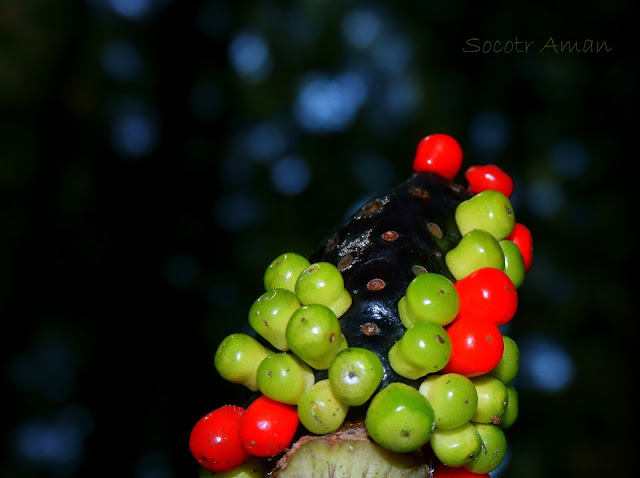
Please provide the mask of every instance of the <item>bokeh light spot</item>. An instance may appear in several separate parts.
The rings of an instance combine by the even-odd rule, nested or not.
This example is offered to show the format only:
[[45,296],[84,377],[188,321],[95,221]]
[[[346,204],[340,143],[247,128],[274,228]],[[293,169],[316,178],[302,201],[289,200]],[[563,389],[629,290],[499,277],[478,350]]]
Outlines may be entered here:
[[544,392],[555,393],[564,389],[572,382],[575,371],[574,360],[563,345],[554,340],[542,336],[532,335],[519,340],[520,358],[520,366],[518,380],[518,386],[536,389]]
[[470,122],[469,133],[471,145],[481,155],[485,155],[489,157],[493,157],[501,153],[505,146],[510,136],[510,128],[507,120],[502,113],[495,111],[480,111],[474,115]]
[[271,72],[272,68],[272,62],[271,53],[267,44],[263,36],[258,33],[251,31],[243,31],[235,36],[232,40],[229,47],[229,55],[231,63],[236,72],[246,81],[251,83],[263,81]]
[[545,218],[549,218],[555,215],[561,208],[564,204],[565,200],[565,194],[560,184],[556,181],[549,178],[537,178],[527,185],[526,194],[526,203],[529,210],[536,215]]
[[102,68],[107,75],[115,81],[124,82],[130,82],[135,80],[140,76],[142,69],[142,58],[138,49],[134,43],[119,39],[108,42],[102,49],[100,55],[100,60]]
[[215,202],[213,213],[215,222],[222,228],[231,231],[240,231],[245,230],[251,226],[260,222],[263,210],[262,203],[258,198],[247,193],[239,192],[234,192],[223,195]]
[[589,161],[589,155],[587,149],[582,142],[572,139],[565,139],[559,141],[552,145],[549,154],[549,159],[554,169],[566,179],[574,180],[580,178],[586,172]]
[[111,141],[115,151],[125,157],[138,157],[147,155],[154,151],[160,140],[160,128],[157,114],[141,102],[134,100],[124,100],[114,103],[112,110],[111,127]]
[[271,122],[263,122],[254,127],[249,133],[246,139],[246,148],[250,157],[255,160],[262,162],[271,161],[283,153],[288,144],[286,136],[283,130],[277,125]]
[[49,400],[58,401],[64,401],[70,396],[74,389],[76,382],[76,364],[69,344],[63,339],[56,337],[52,337],[38,344],[15,358],[11,365],[11,377],[15,384],[21,388],[36,391]]
[[308,75],[303,81],[294,103],[294,114],[299,124],[306,130],[313,133],[324,133],[341,131],[347,128],[354,119],[360,108],[366,99],[368,93],[366,83],[358,74],[351,72],[345,72],[334,78],[319,74]]
[[271,171],[271,184],[275,190],[284,195],[292,196],[300,193],[305,190],[309,183],[311,178],[311,170],[307,162],[303,159],[296,157],[286,157],[278,160],[273,164]]
[[379,14],[371,9],[362,8],[360,9],[355,9],[345,15],[342,20],[341,25],[342,33],[348,44],[357,49],[365,49],[370,48],[378,37],[380,33],[382,25],[382,21]]
[[138,19],[144,16],[150,12],[153,3],[152,0],[108,0],[110,5],[114,11],[120,15],[129,19]]

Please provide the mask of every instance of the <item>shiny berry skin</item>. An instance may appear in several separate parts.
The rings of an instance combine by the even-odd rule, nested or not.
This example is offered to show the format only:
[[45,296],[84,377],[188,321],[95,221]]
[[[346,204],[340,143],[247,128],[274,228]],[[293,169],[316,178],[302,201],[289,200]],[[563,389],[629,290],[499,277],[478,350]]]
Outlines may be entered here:
[[492,424],[487,424],[473,423],[474,426],[482,438],[482,448],[480,453],[471,461],[462,465],[467,470],[477,474],[485,473],[489,473],[497,469],[504,459],[507,451],[507,442],[505,434],[501,428]]
[[518,417],[519,409],[519,400],[518,393],[514,386],[510,384],[506,386],[508,397],[508,401],[506,409],[498,425],[503,430],[510,428],[516,421]]
[[265,290],[280,288],[286,289],[295,292],[295,286],[297,279],[303,270],[311,264],[303,255],[291,252],[287,252],[276,257],[268,266],[263,276],[263,281]]
[[340,270],[332,263],[321,261],[312,264],[302,271],[296,282],[295,288],[295,292],[298,299],[303,305],[316,304],[320,304],[330,308],[338,318],[351,306],[352,299],[349,293],[344,287],[344,281]]
[[287,341],[292,352],[312,367],[318,370],[327,370],[335,356],[342,350],[347,349],[347,342],[342,332],[339,320],[331,309],[323,305],[314,303],[300,307],[292,316],[287,326],[286,333]]
[[419,392],[427,398],[433,407],[436,421],[435,427],[439,429],[449,429],[458,427],[469,421],[476,412],[478,401],[478,397],[475,385],[470,379],[462,375],[450,373],[442,375],[434,374],[427,377],[419,387]]
[[470,231],[476,229],[482,229],[492,234],[496,240],[501,240],[508,236],[513,230],[515,222],[515,214],[510,201],[505,195],[498,191],[492,190],[485,190],[458,204],[455,211],[455,217],[456,223],[462,235],[466,234]]
[[475,195],[485,190],[495,190],[501,192],[509,199],[513,192],[514,186],[512,178],[495,164],[489,164],[487,165],[474,165],[467,168],[464,175],[468,183],[468,188],[471,193]]
[[437,133],[426,136],[419,141],[413,163],[413,173],[420,173],[429,172],[438,174],[450,180],[452,180],[458,173],[462,164],[463,153],[460,144],[452,137],[446,134]]
[[472,472],[461,467],[451,467],[441,463],[435,465],[432,478],[490,478],[490,475],[488,473],[478,474]]
[[506,273],[496,268],[487,267],[479,269],[454,283],[460,302],[459,318],[474,320],[487,320],[499,326],[509,323],[517,311],[518,297],[515,286]]
[[494,368],[499,362],[503,354],[504,344],[500,331],[494,323],[486,320],[467,320],[460,317],[446,328],[452,347],[452,355],[446,366],[442,369],[442,373],[457,373],[469,377],[485,374]]
[[512,232],[505,238],[510,240],[516,244],[520,250],[522,256],[525,272],[529,271],[531,267],[533,258],[533,241],[531,232],[526,226],[521,223],[516,222]]
[[449,270],[457,281],[477,270],[486,267],[492,267],[498,269],[503,270],[505,263],[504,253],[497,240],[487,231],[480,229],[473,229],[462,237],[459,243],[452,249],[447,252],[445,256],[445,261]]
[[198,420],[191,431],[189,439],[189,448],[192,455],[201,466],[212,472],[222,472],[230,470],[244,463],[250,458],[250,454],[243,446],[239,436],[239,426],[242,418],[246,412],[244,408],[233,405],[224,405],[208,413]]
[[328,378],[337,397],[344,403],[350,406],[357,406],[362,405],[371,397],[382,381],[384,370],[381,360],[377,354],[366,348],[354,347],[348,347],[337,354],[331,363],[328,372]]
[[421,321],[412,325],[390,349],[388,355],[390,364],[394,371],[404,377],[411,379],[417,379],[431,373],[437,372],[443,368],[450,359],[452,352],[451,342],[444,328],[435,322]]
[[524,281],[525,273],[524,262],[519,248],[514,242],[506,239],[499,240],[499,244],[503,251],[505,259],[504,271],[509,277],[517,289],[521,286]]
[[416,276],[408,285],[406,294],[398,301],[398,312],[404,326],[408,328],[419,321],[431,321],[443,326],[453,322],[459,310],[459,301],[456,290],[450,280],[444,276],[436,273],[423,273]]
[[282,352],[280,353],[275,353],[265,358],[260,364],[256,373],[258,386],[261,393],[275,400],[293,405],[297,404],[300,396],[312,387],[315,382],[315,377],[311,368],[298,357],[289,353]]
[[501,381],[494,377],[484,375],[470,378],[476,388],[478,399],[478,403],[475,414],[471,417],[471,421],[476,423],[495,424],[499,424],[508,404],[508,395],[506,387]]
[[504,348],[502,357],[497,366],[486,374],[498,379],[506,385],[513,381],[516,377],[519,371],[519,348],[516,342],[509,336],[503,335]]
[[225,472],[216,473],[208,470],[204,467],[200,467],[197,478],[263,478],[268,475],[271,467],[269,462],[263,458],[259,457],[251,456],[248,461],[233,469]]
[[215,368],[223,378],[231,382],[242,384],[254,392],[258,390],[256,371],[262,360],[274,352],[267,349],[254,338],[244,333],[234,333],[224,338],[220,344],[215,354],[214,361]]
[[272,399],[262,394],[251,403],[242,417],[239,424],[239,435],[240,441],[244,447],[252,456],[269,457],[282,452],[290,445],[299,424],[296,406],[282,403]]
[[291,316],[301,305],[294,292],[287,289],[279,288],[268,290],[256,299],[250,308],[248,316],[248,321],[252,328],[274,347],[279,350],[284,351],[290,350],[285,337],[287,325]]
[[350,407],[342,402],[337,396],[332,388],[328,379],[324,379],[319,381],[301,397],[297,407],[298,415],[303,426],[313,433],[318,434],[325,434],[334,432],[341,426]]
[[482,442],[481,437],[471,422],[468,421],[457,427],[449,429],[434,429],[430,439],[430,446],[439,461],[449,466],[460,466],[471,461],[481,452]]
[[369,405],[365,418],[365,424],[370,437],[378,444],[392,451],[401,452],[411,452],[416,451],[429,441],[435,425],[435,419],[433,410],[427,399],[414,388],[402,382],[393,382],[376,394]]

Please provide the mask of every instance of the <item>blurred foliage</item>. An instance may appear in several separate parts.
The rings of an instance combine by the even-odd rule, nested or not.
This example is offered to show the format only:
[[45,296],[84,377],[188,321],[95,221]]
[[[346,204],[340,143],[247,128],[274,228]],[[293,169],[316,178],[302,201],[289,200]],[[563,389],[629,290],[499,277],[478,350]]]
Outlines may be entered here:
[[[521,391],[520,420],[510,433],[511,455],[503,476],[628,476],[633,463],[632,393],[637,326],[631,315],[633,181],[630,170],[638,71],[629,1],[578,3],[502,2],[493,6],[448,2],[208,1],[0,0],[0,313],[6,325],[3,343],[7,400],[0,475],[10,477],[61,475],[195,476],[196,468],[186,446],[190,428],[201,415],[240,396],[216,376],[211,357],[223,336],[245,328],[248,308],[261,289],[262,271],[273,258],[288,249],[307,255],[360,201],[408,177],[417,140],[432,132],[447,132],[459,140],[465,152],[465,165],[494,162],[515,177],[515,213],[534,233],[536,260],[520,296],[521,305],[511,333],[516,337],[537,333],[564,344],[575,363],[575,378],[559,393]],[[296,114],[301,89],[312,73],[330,82],[348,71],[366,84],[366,94],[349,122],[328,132],[305,128]],[[69,404],[82,406],[85,441],[72,458],[24,457],[16,447],[17,431],[26,423],[47,423]],[[256,125],[273,125],[285,138],[275,155],[302,157],[311,171],[309,185],[297,195],[282,194],[271,183],[272,158],[252,149]],[[269,48],[265,70],[243,75],[234,62],[232,43],[247,32],[259,36]],[[516,37],[537,47],[526,53],[464,53],[466,39],[516,41]],[[550,37],[567,41],[606,41],[613,50],[590,53],[538,51]],[[248,198],[253,211],[240,228],[219,221],[228,196]],[[68,364],[64,371],[51,365],[61,358],[52,344],[61,344]],[[376,20],[370,30],[356,31],[367,18]],[[377,27],[377,44],[365,44]],[[134,123],[119,123],[127,112]]]

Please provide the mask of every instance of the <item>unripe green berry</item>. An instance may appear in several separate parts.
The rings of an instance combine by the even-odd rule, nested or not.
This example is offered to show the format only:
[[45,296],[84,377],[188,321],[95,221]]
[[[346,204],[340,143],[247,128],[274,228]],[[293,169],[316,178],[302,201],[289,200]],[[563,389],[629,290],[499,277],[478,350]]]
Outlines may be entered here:
[[460,280],[475,271],[485,267],[492,267],[500,270],[504,270],[505,262],[504,254],[497,240],[488,232],[481,229],[474,229],[463,236],[458,245],[445,254],[445,261],[449,270],[456,280]]
[[301,272],[311,264],[305,257],[293,252],[288,252],[280,255],[271,262],[265,271],[263,279],[265,290],[280,288],[286,289],[295,292],[295,284]]
[[401,452],[412,452],[418,450],[429,441],[435,422],[433,410],[427,399],[414,388],[402,382],[395,382],[388,385],[374,396],[367,410],[365,421],[365,425],[370,436],[376,443],[392,451]]
[[504,459],[507,451],[507,442],[506,437],[501,428],[495,425],[475,423],[473,425],[481,436],[482,442],[482,447],[480,452],[474,459],[462,466],[467,470],[477,474],[489,473],[497,469]]
[[264,478],[270,470],[269,462],[261,457],[251,456],[246,462],[230,470],[222,472],[213,472],[201,466],[199,469],[198,478]]
[[335,356],[342,350],[347,348],[347,342],[341,330],[339,320],[331,309],[323,305],[314,303],[299,308],[292,316],[287,326],[286,333],[286,338],[291,351],[312,367],[318,370],[327,370]]
[[416,379],[438,371],[445,367],[451,357],[452,347],[450,339],[444,328],[435,322],[422,321],[414,324],[406,330],[402,338],[391,347],[388,356],[391,367],[401,376],[411,379]]
[[512,241],[507,239],[499,240],[499,244],[502,248],[505,259],[504,271],[511,280],[516,288],[517,289],[521,286],[524,281],[525,275],[525,271],[524,262],[519,247]]
[[331,363],[328,370],[328,377],[333,389],[340,400],[347,405],[354,406],[362,405],[371,397],[382,381],[384,371],[382,363],[378,355],[368,349],[357,347],[348,347],[338,353]]
[[336,395],[328,379],[324,379],[317,382],[306,392],[301,396],[297,406],[298,415],[301,423],[305,427],[311,432],[317,434],[325,434],[335,432],[342,424],[350,407],[343,403]]
[[327,262],[317,262],[304,269],[298,278],[295,287],[295,292],[299,300],[303,305],[316,304],[321,304],[330,308],[338,318],[347,311],[352,302],[352,299],[349,293],[344,287],[344,281],[342,275],[337,267],[331,263]]
[[267,349],[254,338],[244,333],[234,333],[223,339],[216,352],[214,359],[214,365],[219,374],[225,379],[231,382],[241,384],[253,391],[258,391],[258,386],[256,372],[261,362],[273,352]]
[[459,312],[460,302],[456,288],[450,280],[442,275],[434,273],[423,273],[418,275],[409,283],[406,293],[400,300],[398,304],[398,311],[403,325],[407,328],[419,321],[431,321],[443,326],[453,321]]
[[427,398],[433,407],[436,421],[435,426],[440,429],[448,429],[455,428],[470,420],[476,411],[478,401],[477,392],[474,383],[468,378],[462,375],[454,373],[440,375],[432,375],[426,378],[419,387],[419,391]]
[[503,335],[504,348],[502,357],[494,369],[488,372],[487,375],[492,376],[500,380],[503,384],[507,385],[515,379],[519,371],[519,348],[516,342],[510,337]]
[[485,190],[462,202],[457,207],[455,213],[455,219],[460,232],[463,236],[474,229],[481,229],[491,233],[496,240],[501,240],[508,236],[513,230],[515,223],[515,215],[511,204],[508,198],[501,192],[494,190]]
[[472,422],[489,424],[487,423],[498,424],[506,409],[508,402],[508,396],[506,386],[497,378],[486,375],[474,377],[470,378],[476,389],[478,397],[478,403],[475,414],[471,418]]
[[289,290],[280,288],[268,290],[255,300],[249,311],[248,320],[251,327],[274,347],[279,350],[284,351],[290,350],[286,340],[286,328],[291,316],[301,305],[295,294]]
[[469,422],[466,422],[456,428],[446,429],[435,428],[430,438],[430,443],[432,450],[440,462],[448,466],[457,467],[467,463],[474,459],[481,452],[482,444],[482,438],[473,425]]
[[519,409],[519,402],[518,393],[512,384],[506,385],[508,396],[508,400],[507,407],[498,425],[500,428],[504,430],[511,427],[516,421],[518,417]]
[[263,360],[260,364],[257,371],[257,382],[260,390],[263,394],[276,401],[293,405],[297,404],[301,396],[315,384],[315,377],[313,372],[310,367],[299,358],[289,353],[283,352],[272,354]]

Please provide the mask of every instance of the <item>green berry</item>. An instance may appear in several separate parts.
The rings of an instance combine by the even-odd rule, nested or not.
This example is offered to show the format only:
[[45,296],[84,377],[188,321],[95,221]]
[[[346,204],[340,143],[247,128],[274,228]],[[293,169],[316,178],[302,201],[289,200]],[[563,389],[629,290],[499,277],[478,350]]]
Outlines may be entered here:
[[428,399],[434,409],[435,419],[435,427],[441,429],[448,429],[455,428],[470,420],[476,411],[478,401],[477,392],[474,383],[468,378],[455,372],[442,375],[432,375],[426,378],[419,387],[419,391]]
[[501,381],[494,377],[483,375],[484,376],[472,377],[471,379],[476,389],[478,397],[478,403],[476,412],[471,419],[472,422],[489,424],[488,423],[498,424],[506,409],[508,402],[508,396],[506,387]]
[[233,333],[222,340],[215,354],[214,361],[214,365],[219,374],[225,379],[231,382],[241,384],[253,391],[258,391],[258,387],[256,373],[261,362],[273,352],[267,349],[255,339],[247,334],[239,333]]
[[489,473],[497,469],[504,459],[507,451],[507,442],[506,437],[502,429],[495,425],[489,424],[479,424],[477,423],[473,425],[481,436],[482,442],[481,452],[471,461],[463,465],[464,468],[472,473],[479,474]]
[[271,289],[264,293],[254,301],[249,311],[248,318],[249,323],[254,330],[278,350],[285,351],[290,350],[286,340],[286,328],[291,316],[301,305],[294,293],[286,289]]
[[514,386],[509,384],[506,387],[508,395],[508,402],[507,407],[498,425],[502,430],[509,428],[514,424],[518,417],[518,393]]
[[524,283],[525,271],[524,262],[519,247],[512,241],[507,239],[499,240],[499,244],[502,248],[505,259],[504,271],[511,280],[516,288],[517,289]]
[[463,236],[474,229],[481,229],[491,233],[496,240],[501,240],[508,236],[513,230],[515,223],[515,215],[509,199],[501,192],[494,190],[485,190],[462,202],[457,207],[455,213],[455,218],[458,228]]
[[317,382],[306,392],[301,396],[297,406],[298,415],[301,423],[306,428],[312,433],[319,434],[325,434],[335,432],[342,424],[350,407],[342,402],[337,396],[332,388],[328,378]]
[[430,438],[430,445],[433,452],[440,462],[448,466],[457,467],[466,464],[475,458],[480,454],[482,446],[482,438],[474,426],[470,422],[466,422],[456,428],[446,429],[435,428]]
[[286,289],[295,292],[295,285],[298,278],[302,271],[311,264],[305,257],[293,252],[289,252],[280,255],[271,262],[264,273],[263,279],[265,290],[280,288]]
[[344,403],[350,406],[358,406],[363,404],[371,397],[382,381],[384,371],[382,363],[378,355],[368,349],[357,347],[348,347],[338,353],[331,363],[328,370],[328,378],[337,397]]
[[391,366],[395,372],[404,377],[411,379],[416,379],[438,371],[445,367],[451,357],[452,349],[450,338],[442,326],[434,322],[417,322],[407,329],[402,338],[395,343],[389,351],[388,357]]
[[338,268],[330,262],[317,262],[304,269],[296,281],[295,292],[299,300],[303,305],[316,304],[321,304],[330,308],[338,318],[347,311],[352,302],[352,299],[349,293],[344,287],[344,280]]
[[427,399],[414,388],[401,382],[395,382],[390,384],[375,395],[371,401],[365,417],[365,425],[370,436],[375,442],[387,449],[398,452],[409,452],[416,451],[428,442],[435,425],[435,420],[433,410]]
[[416,276],[408,285],[406,294],[400,300],[398,304],[398,311],[403,325],[407,328],[419,321],[430,321],[445,326],[454,320],[459,311],[460,303],[457,291],[452,282],[444,276],[436,273],[423,273]]
[[500,270],[504,270],[505,262],[504,254],[497,240],[488,232],[481,229],[474,229],[463,236],[458,245],[449,251],[445,256],[445,261],[449,270],[456,280],[460,280],[475,271],[485,267],[492,267]]
[[488,372],[487,375],[492,376],[498,379],[505,385],[513,381],[516,377],[519,371],[519,348],[516,342],[510,337],[503,335],[504,348],[502,357],[494,369]]
[[283,352],[272,354],[263,360],[260,364],[257,371],[257,382],[260,390],[263,394],[276,401],[293,405],[297,404],[301,396],[312,387],[315,381],[313,370],[299,358],[289,353]]
[[261,457],[251,456],[246,462],[230,470],[222,472],[213,472],[201,466],[199,469],[198,478],[264,478],[270,470],[269,462]]
[[341,330],[340,323],[334,312],[330,308],[316,303],[300,307],[292,316],[287,326],[286,333],[286,338],[291,351],[312,367],[318,370],[327,370],[335,356],[342,350],[347,348],[347,342]]

